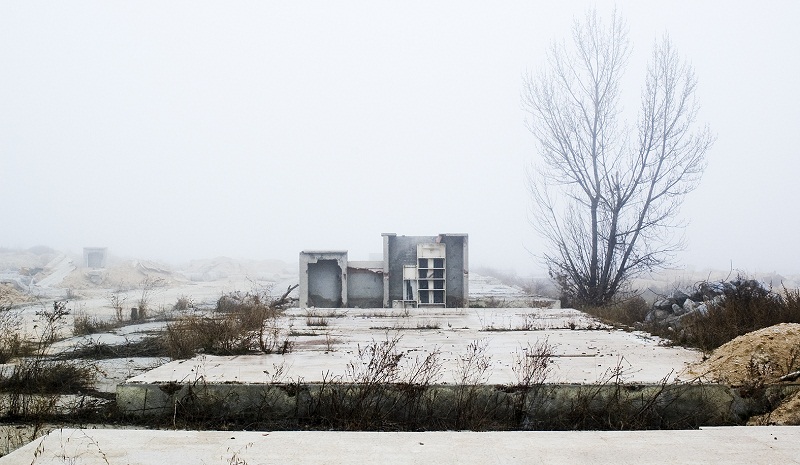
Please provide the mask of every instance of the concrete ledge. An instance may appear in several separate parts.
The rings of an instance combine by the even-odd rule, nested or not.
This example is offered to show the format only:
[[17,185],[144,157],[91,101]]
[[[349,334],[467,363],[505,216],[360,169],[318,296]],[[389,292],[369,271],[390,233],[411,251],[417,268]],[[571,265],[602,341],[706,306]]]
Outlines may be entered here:
[[117,403],[122,412],[137,416],[167,417],[178,416],[229,419],[237,418],[260,422],[325,424],[342,429],[380,429],[392,424],[395,429],[604,429],[603,423],[587,423],[587,418],[618,423],[631,429],[678,428],[743,424],[750,416],[765,412],[767,399],[775,399],[795,390],[798,386],[774,386],[756,396],[728,386],[712,384],[613,384],[595,385],[573,384],[549,384],[527,387],[496,385],[461,386],[449,385],[414,386],[402,385],[359,385],[343,383],[239,384],[171,383],[158,384],[122,384],[117,387]]

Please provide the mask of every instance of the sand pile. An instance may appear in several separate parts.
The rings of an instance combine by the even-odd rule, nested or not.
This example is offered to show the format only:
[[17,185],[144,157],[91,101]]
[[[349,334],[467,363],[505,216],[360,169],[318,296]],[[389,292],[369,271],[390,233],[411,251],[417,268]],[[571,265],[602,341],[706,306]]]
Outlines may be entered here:
[[719,382],[737,386],[745,384],[755,376],[762,376],[766,383],[777,382],[780,377],[792,371],[800,369],[800,324],[792,323],[782,323],[739,336],[713,351],[708,359],[689,368],[688,375],[697,376],[712,382]]
[[28,302],[35,300],[33,296],[25,294],[19,291],[14,287],[8,284],[0,283],[0,308],[8,307]]
[[[790,323],[782,323],[740,336],[714,350],[708,359],[689,368],[688,375],[702,378],[709,381],[725,383],[734,386],[740,386],[762,382],[766,384],[779,383],[782,376],[800,370],[800,324]],[[753,425],[800,425],[800,390],[784,398],[776,409],[767,414],[751,418],[747,423]]]
[[103,269],[77,269],[70,273],[61,283],[61,287],[76,289],[103,288],[125,290],[138,288],[146,283],[151,287],[161,287],[173,285],[176,280],[172,273],[167,267],[155,263],[135,260],[128,260]]
[[214,281],[233,278],[248,278],[258,280],[278,280],[288,275],[297,274],[296,268],[280,260],[238,260],[225,257],[219,257],[211,259],[192,260],[178,272],[191,281]]
[[11,270],[36,271],[41,269],[49,262],[62,254],[50,248],[42,246],[37,246],[25,250],[0,248],[0,271],[7,270]]

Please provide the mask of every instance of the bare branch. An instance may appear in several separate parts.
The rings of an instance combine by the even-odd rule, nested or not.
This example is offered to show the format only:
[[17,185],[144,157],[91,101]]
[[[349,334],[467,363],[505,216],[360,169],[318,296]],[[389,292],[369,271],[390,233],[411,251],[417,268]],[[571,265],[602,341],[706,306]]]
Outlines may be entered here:
[[628,131],[620,125],[620,82],[631,49],[624,21],[614,12],[609,23],[604,25],[595,10],[590,10],[582,21],[575,21],[571,44],[553,43],[548,58],[548,69],[527,77],[523,90],[523,103],[529,114],[527,126],[539,143],[541,157],[528,178],[533,206],[531,219],[536,229],[551,246],[542,256],[553,274],[558,276],[566,296],[594,306],[606,303],[638,273],[665,265],[684,243],[675,233],[683,225],[677,218],[684,196],[696,188],[705,167],[705,154],[715,140],[707,126],[695,129],[698,106],[695,97],[697,82],[692,67],[680,58],[666,35],[655,43],[641,94],[641,107],[635,131]]

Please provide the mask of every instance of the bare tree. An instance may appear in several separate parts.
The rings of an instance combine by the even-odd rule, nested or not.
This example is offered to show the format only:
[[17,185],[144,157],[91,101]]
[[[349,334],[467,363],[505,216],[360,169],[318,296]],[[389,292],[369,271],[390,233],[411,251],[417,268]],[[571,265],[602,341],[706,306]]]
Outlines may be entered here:
[[695,100],[696,79],[692,67],[680,58],[666,35],[655,43],[641,94],[641,104],[635,130],[620,122],[620,87],[630,52],[626,23],[615,12],[606,25],[592,9],[582,21],[574,22],[571,49],[564,43],[555,43],[549,51],[547,69],[526,78],[523,93],[523,104],[529,114],[528,127],[539,142],[541,158],[529,171],[528,182],[533,201],[531,221],[550,246],[543,256],[551,274],[561,286],[563,295],[579,304],[600,305],[608,303],[639,273],[664,266],[683,245],[679,232],[683,224],[677,217],[684,196],[697,186],[705,166],[704,154],[715,140],[708,127],[694,128],[698,106]]

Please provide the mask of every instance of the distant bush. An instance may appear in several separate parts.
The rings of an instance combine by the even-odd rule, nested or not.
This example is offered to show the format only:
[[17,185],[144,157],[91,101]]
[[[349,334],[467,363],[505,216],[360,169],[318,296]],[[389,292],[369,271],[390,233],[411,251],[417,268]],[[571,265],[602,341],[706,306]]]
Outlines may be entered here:
[[281,330],[278,320],[284,309],[291,301],[287,296],[292,287],[282,297],[275,299],[267,293],[230,293],[219,298],[215,308],[211,313],[203,315],[186,315],[167,325],[165,347],[172,358],[190,358],[198,352],[220,355],[230,355],[243,354],[258,351],[265,353],[277,352],[282,353],[291,350],[291,343]]
[[194,302],[188,297],[182,294],[177,300],[173,307],[175,309],[173,310],[184,311],[194,307]]
[[643,322],[650,308],[646,301],[641,296],[634,296],[634,297],[619,301],[600,307],[585,307],[579,309],[612,324],[620,324],[632,327],[639,323]]
[[247,353],[252,349],[248,335],[237,318],[228,315],[222,316],[210,316],[188,315],[177,320],[167,325],[165,344],[167,352],[171,358],[178,359],[192,358],[197,352],[222,355],[230,355]]
[[85,312],[75,312],[73,319],[73,334],[76,336],[88,335],[102,332],[106,332],[118,325],[114,322],[103,320],[97,317],[88,316]]

